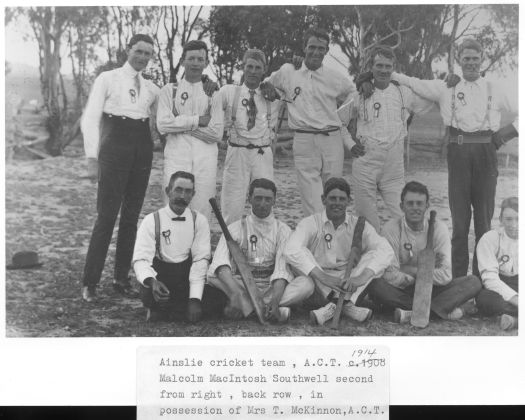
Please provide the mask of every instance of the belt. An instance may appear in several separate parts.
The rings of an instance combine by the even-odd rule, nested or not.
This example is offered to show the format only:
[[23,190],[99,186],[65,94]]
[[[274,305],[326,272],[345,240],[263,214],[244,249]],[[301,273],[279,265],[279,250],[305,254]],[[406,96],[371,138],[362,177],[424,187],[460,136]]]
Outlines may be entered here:
[[258,154],[264,154],[264,150],[263,149],[271,146],[270,144],[264,145],[260,145],[248,144],[244,145],[233,143],[229,141],[228,143],[230,146],[235,147],[246,148],[250,150],[253,149],[259,149]]
[[487,130],[472,132],[466,132],[451,126],[449,128],[449,143],[456,143],[459,145],[464,144],[486,144],[491,143],[493,131]]
[[313,134],[321,134],[327,136],[328,136],[330,132],[332,132],[340,130],[340,128],[330,128],[332,129],[320,130],[305,130],[297,129],[294,131],[298,133]]
[[115,114],[104,113],[102,114],[108,118],[125,121],[128,121],[132,123],[144,123],[149,122],[149,118],[134,119],[126,116],[115,115]]

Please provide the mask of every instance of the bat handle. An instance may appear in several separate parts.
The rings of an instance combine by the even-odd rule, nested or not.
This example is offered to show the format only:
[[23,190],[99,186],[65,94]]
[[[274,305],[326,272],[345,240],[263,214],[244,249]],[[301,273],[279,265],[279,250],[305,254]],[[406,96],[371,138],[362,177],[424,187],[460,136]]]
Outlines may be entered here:
[[431,209],[430,214],[427,237],[427,243],[426,248],[431,249],[433,249],[433,245],[434,227],[435,225],[436,211]]
[[225,237],[226,241],[231,241],[232,239],[231,235],[228,229],[221,212],[218,206],[216,199],[213,197],[209,199],[209,202],[214,212]]

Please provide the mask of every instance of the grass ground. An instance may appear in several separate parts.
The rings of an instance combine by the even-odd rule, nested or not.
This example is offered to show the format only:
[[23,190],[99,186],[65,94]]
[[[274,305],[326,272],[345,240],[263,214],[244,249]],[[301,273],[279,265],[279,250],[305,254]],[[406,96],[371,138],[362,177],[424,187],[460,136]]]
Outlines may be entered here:
[[[139,300],[122,298],[112,290],[111,283],[114,252],[114,240],[111,245],[96,303],[84,303],[80,297],[80,279],[91,231],[96,216],[96,185],[85,178],[86,169],[80,144],[67,148],[67,156],[36,161],[14,161],[6,163],[6,261],[10,261],[13,254],[21,250],[37,250],[44,264],[41,268],[32,270],[6,270],[6,330],[9,337],[127,336],[258,336],[391,335],[516,335],[516,331],[508,333],[500,330],[495,320],[471,316],[457,322],[433,321],[428,328],[421,330],[393,323],[390,314],[376,314],[372,320],[359,325],[344,319],[340,331],[308,325],[308,312],[300,308],[294,311],[289,324],[260,327],[255,319],[239,321],[207,321],[197,324],[160,322],[152,325],[144,322],[145,312]],[[448,209],[447,176],[445,164],[431,157],[412,157],[406,180],[416,179],[428,185],[432,195],[431,206],[450,227],[450,213]],[[301,218],[300,201],[296,186],[292,157],[279,155],[275,162],[278,199],[277,216],[294,227]],[[156,152],[149,186],[143,210],[143,216],[161,206],[161,188],[162,162],[160,152]],[[496,202],[511,194],[517,195],[517,166],[513,161],[511,166],[500,171]],[[350,160],[345,162],[345,176],[350,172]],[[218,241],[218,232],[212,235],[213,245]],[[214,219],[211,230],[219,231]],[[379,201],[380,213],[384,217],[384,209]],[[217,180],[220,193],[220,173]]]

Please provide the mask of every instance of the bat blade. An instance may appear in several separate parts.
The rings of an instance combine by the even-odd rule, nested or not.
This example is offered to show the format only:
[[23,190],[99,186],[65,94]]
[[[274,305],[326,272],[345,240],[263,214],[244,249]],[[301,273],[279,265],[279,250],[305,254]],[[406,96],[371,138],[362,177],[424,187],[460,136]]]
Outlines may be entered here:
[[421,328],[425,328],[429,322],[433,282],[433,273],[435,266],[435,253],[433,247],[433,241],[434,225],[436,212],[431,210],[428,228],[427,245],[418,255],[418,263],[414,295],[412,308],[411,325]]
[[420,328],[424,328],[428,325],[430,313],[431,298],[433,283],[433,272],[435,265],[435,255],[433,251],[425,249],[418,254],[418,261],[417,278],[415,288],[411,321],[412,325]]
[[210,198],[209,201],[218,221],[225,238],[231,256],[236,265],[242,281],[246,289],[258,319],[261,324],[266,324],[266,321],[264,317],[264,303],[261,295],[255,283],[250,267],[242,250],[237,242],[233,240],[220,211],[215,198]]

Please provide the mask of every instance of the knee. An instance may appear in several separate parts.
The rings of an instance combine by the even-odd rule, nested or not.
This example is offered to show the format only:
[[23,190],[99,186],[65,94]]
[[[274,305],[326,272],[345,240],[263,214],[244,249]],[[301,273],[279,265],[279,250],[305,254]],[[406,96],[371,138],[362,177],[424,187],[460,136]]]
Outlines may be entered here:
[[482,289],[482,285],[480,280],[477,276],[473,275],[469,275],[465,277],[465,282],[468,287],[473,293],[477,295],[481,290]]
[[373,299],[378,297],[382,295],[386,283],[384,279],[380,278],[374,278],[369,284],[366,289],[369,294]]
[[307,298],[313,294],[315,287],[315,285],[313,281],[309,276],[304,276],[302,275],[297,277],[292,281],[297,289],[300,293],[303,299]]

